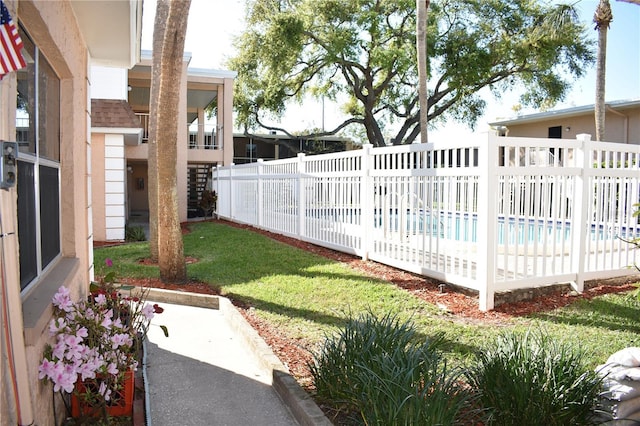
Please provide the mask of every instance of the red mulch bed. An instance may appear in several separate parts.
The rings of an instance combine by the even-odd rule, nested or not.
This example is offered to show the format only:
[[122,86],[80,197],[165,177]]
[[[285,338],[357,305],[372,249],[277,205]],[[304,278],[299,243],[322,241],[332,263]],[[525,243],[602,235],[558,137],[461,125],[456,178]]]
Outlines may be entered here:
[[[490,312],[479,311],[477,298],[446,287],[444,292],[439,291],[440,282],[371,261],[365,261],[355,256],[328,249],[305,242],[245,225],[223,220],[215,220],[219,223],[256,232],[290,245],[332,259],[371,276],[391,282],[430,303],[440,306],[451,316],[452,320],[477,323],[489,323],[498,325],[514,317],[527,315],[536,312],[549,311],[569,304],[580,299],[591,299],[602,294],[632,291],[638,287],[632,282],[615,285],[605,284],[592,286],[580,294],[558,291],[525,301],[501,304]],[[288,338],[255,315],[250,307],[232,301],[251,325],[255,328],[280,359],[289,369],[292,375],[305,387],[310,386],[310,377],[306,364],[312,357],[303,342]],[[126,283],[144,286],[206,294],[219,294],[206,283],[191,281],[185,284],[166,284],[157,279],[124,279]],[[188,232],[188,223],[184,223],[183,233]],[[197,262],[192,257],[188,262]],[[142,261],[149,264],[149,260]],[[95,246],[102,245],[96,242]]]

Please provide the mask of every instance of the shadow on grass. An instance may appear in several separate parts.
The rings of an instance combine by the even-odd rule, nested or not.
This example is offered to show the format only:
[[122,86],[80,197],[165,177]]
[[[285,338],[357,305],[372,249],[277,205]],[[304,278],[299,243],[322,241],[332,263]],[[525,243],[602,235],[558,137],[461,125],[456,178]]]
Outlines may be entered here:
[[608,298],[598,298],[573,304],[570,308],[566,308],[561,311],[536,314],[534,318],[558,324],[596,327],[613,331],[640,333],[640,323],[637,321],[640,310],[640,303],[629,295],[618,295]]
[[[229,293],[225,295],[237,305],[244,307],[253,307],[257,309],[265,311],[292,319],[301,319],[318,324],[320,328],[325,329],[324,338],[336,335],[339,328],[343,327],[350,318],[354,318],[368,310],[365,308],[358,311],[349,311],[330,313],[284,305],[248,296]],[[455,337],[443,336],[441,347],[444,351],[461,355],[467,355],[476,352],[479,348],[475,346],[469,345],[456,340]],[[414,324],[417,329],[416,338],[421,341],[433,339],[434,335],[423,332],[421,327],[415,324],[413,319],[420,314],[416,313],[406,321]],[[377,315],[381,316],[387,312],[377,312]]]

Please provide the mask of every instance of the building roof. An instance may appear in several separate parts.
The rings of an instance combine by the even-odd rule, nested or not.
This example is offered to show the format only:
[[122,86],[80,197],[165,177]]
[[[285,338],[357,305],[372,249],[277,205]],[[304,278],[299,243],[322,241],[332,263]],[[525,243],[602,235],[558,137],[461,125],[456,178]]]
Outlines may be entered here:
[[[564,118],[584,115],[586,114],[593,113],[595,107],[592,103],[591,105],[580,106],[552,111],[548,111],[518,116],[492,122],[488,124],[493,127],[498,126],[506,126],[516,124],[532,123],[536,122],[547,121],[551,119]],[[640,107],[640,99],[633,100],[620,100],[605,103],[607,107],[616,110],[636,107]]]
[[140,121],[131,108],[127,101],[114,99],[91,99],[91,122],[92,128],[142,128]]
[[126,145],[136,146],[140,144],[142,140],[143,128],[139,119],[135,114],[127,101],[114,99],[91,99],[91,128],[92,132],[101,133],[119,134],[124,135],[124,141]]

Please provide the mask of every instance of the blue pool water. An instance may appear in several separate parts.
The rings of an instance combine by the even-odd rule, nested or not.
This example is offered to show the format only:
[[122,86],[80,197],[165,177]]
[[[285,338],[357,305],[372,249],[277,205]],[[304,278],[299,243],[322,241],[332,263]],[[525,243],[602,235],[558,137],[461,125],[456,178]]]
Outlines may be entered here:
[[[392,232],[403,232],[408,235],[415,234],[422,234],[425,230],[427,234],[450,240],[465,242],[476,242],[478,234],[477,214],[443,212],[436,214],[427,211],[407,211],[403,216],[397,209],[393,209],[386,213],[379,209],[374,212],[374,225],[376,229]],[[507,217],[498,217],[497,232],[498,244],[505,244],[505,237],[510,245],[538,242],[559,243],[571,238],[570,222],[564,221]],[[307,217],[355,224],[360,223],[360,209],[342,208],[307,209]],[[640,226],[636,226],[630,233],[624,228],[611,231],[602,226],[592,225],[591,234],[592,240],[608,240],[631,235],[640,236]]]
[[[451,240],[466,242],[476,242],[478,230],[477,218],[476,214],[455,213],[441,214],[437,216],[426,212],[415,213],[407,212],[404,218],[395,212],[390,212],[385,218],[378,214],[375,219],[376,228],[385,228],[390,231],[397,232],[403,228],[406,233],[421,233],[426,229],[428,234]],[[502,217],[498,217],[497,232],[498,244],[504,244],[505,240],[511,245],[538,242],[559,242],[568,240],[571,236],[570,222],[564,221],[558,221],[526,218]],[[592,240],[616,239],[622,236],[629,235],[624,228],[611,231],[602,226],[592,225],[591,234]],[[630,234],[638,236],[640,232],[639,226]]]

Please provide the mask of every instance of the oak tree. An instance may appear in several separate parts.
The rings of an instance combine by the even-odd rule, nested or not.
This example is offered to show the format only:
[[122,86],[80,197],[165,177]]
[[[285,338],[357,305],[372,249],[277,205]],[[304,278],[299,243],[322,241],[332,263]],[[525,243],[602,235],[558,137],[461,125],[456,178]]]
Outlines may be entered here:
[[[385,145],[385,136],[393,129],[392,140],[396,144],[413,142],[420,132],[416,35],[416,0],[250,0],[248,4],[246,29],[236,41],[237,53],[226,66],[238,72],[234,96],[238,124],[248,132],[263,129],[287,131],[285,123],[278,128],[266,124],[269,118],[279,118],[292,104],[310,95],[334,100],[348,98],[340,104],[346,119],[334,129],[318,132],[311,136],[333,135],[350,126],[360,126],[365,129],[368,142],[376,146]],[[452,119],[474,126],[486,106],[484,88],[489,88],[497,96],[515,88],[522,88],[521,105],[548,105],[563,99],[573,79],[582,76],[594,59],[593,43],[571,7],[527,0],[442,0],[430,2],[427,25],[428,81],[427,118],[431,125]]]

